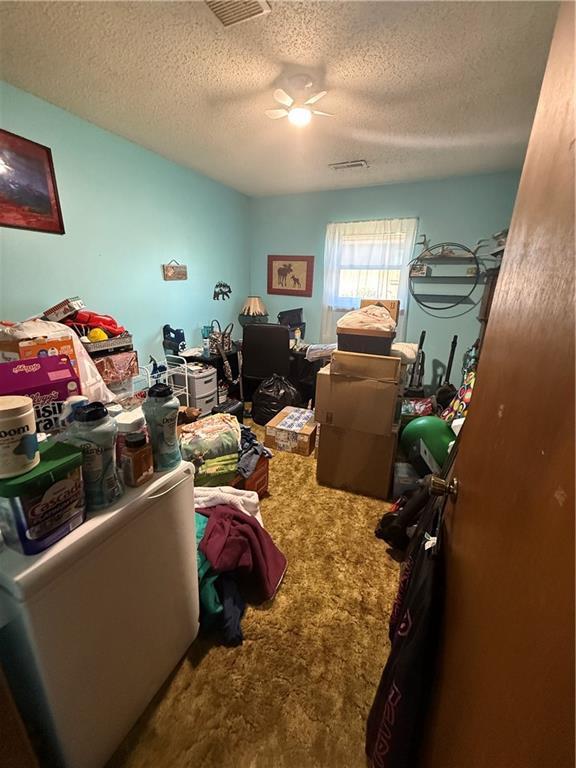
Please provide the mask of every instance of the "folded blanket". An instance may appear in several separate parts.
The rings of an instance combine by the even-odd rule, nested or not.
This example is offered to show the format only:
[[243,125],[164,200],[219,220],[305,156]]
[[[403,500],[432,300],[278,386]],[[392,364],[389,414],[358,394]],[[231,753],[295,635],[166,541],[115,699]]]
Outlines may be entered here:
[[234,508],[247,515],[254,517],[262,527],[263,526],[258,495],[255,491],[247,491],[228,486],[220,486],[218,487],[196,487],[194,490],[194,506],[196,510],[225,505]]
[[197,511],[210,517],[199,547],[211,564],[215,571],[222,573],[236,571],[249,591],[251,598],[256,602],[262,602],[272,598],[278,589],[287,567],[286,558],[275,545],[267,531],[260,526],[256,520],[229,506],[221,505]]
[[350,328],[355,329],[387,331],[396,331],[396,323],[389,312],[385,307],[374,304],[363,307],[357,310],[353,310],[343,315],[337,322],[337,328],[342,329]]
[[219,413],[201,419],[191,424],[184,425],[181,430],[180,442],[183,459],[190,461],[213,459],[235,453],[237,457],[240,447],[240,441],[241,435],[239,423],[235,416],[229,414]]

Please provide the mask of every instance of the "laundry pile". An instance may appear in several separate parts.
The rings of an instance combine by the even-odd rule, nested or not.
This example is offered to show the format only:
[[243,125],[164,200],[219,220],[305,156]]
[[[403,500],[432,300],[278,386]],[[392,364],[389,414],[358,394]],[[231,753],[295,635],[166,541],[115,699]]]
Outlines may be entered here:
[[241,644],[243,640],[241,621],[247,601],[258,604],[274,598],[287,568],[286,558],[277,547],[263,525],[257,493],[228,487],[196,487],[194,500],[198,551],[198,566],[201,612],[201,626],[204,631],[219,631],[224,645],[235,646]]
[[261,443],[258,440],[254,432],[247,426],[241,424],[241,440],[240,457],[238,463],[238,473],[245,479],[252,476],[261,457],[269,459],[273,456],[272,452]]

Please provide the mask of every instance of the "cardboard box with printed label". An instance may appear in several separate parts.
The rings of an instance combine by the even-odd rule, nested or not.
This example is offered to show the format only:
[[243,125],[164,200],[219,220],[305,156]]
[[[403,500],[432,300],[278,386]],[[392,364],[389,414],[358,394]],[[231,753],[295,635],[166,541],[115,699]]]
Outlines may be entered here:
[[398,381],[400,373],[401,362],[399,358],[343,352],[338,351],[333,354],[331,364],[320,370],[317,376],[316,386],[315,414],[317,422],[331,426],[373,434],[390,435],[394,426],[398,397]]
[[54,357],[66,355],[74,367],[78,366],[72,338],[70,334],[63,333],[58,335],[25,339],[8,338],[0,339],[0,362],[7,362],[15,360],[49,356]]
[[60,419],[64,402],[68,397],[81,394],[80,382],[77,374],[67,356],[48,356],[0,363],[0,395],[22,395],[32,398],[34,408],[37,431],[49,433],[60,430]]
[[265,434],[264,445],[272,449],[295,453],[305,456],[311,455],[315,446],[317,426],[314,417],[314,412],[304,409],[287,406],[265,425]]
[[389,499],[392,473],[396,452],[398,431],[395,427],[389,435],[375,434],[321,424],[317,454],[317,482],[322,485],[383,499]]

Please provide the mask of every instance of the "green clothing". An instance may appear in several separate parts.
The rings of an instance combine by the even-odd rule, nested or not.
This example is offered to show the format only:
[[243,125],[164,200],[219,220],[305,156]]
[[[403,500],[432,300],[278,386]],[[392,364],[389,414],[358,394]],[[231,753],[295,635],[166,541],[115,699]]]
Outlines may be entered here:
[[210,563],[198,547],[204,535],[209,518],[195,511],[197,554],[197,563],[199,583],[200,602],[202,611],[201,616],[201,623],[205,626],[211,624],[222,611],[223,609],[218,593],[215,586],[215,582],[219,575],[212,570]]

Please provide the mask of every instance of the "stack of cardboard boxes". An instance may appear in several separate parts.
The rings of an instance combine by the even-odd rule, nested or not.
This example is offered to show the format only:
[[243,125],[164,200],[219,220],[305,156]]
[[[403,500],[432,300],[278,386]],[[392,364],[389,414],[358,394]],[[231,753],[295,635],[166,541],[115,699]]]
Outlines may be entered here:
[[317,455],[317,481],[323,485],[385,499],[389,497],[392,473],[397,446],[399,417],[399,381],[401,370],[401,359],[394,357],[338,351],[333,353],[331,364],[320,371],[317,377],[315,415],[320,427]]

